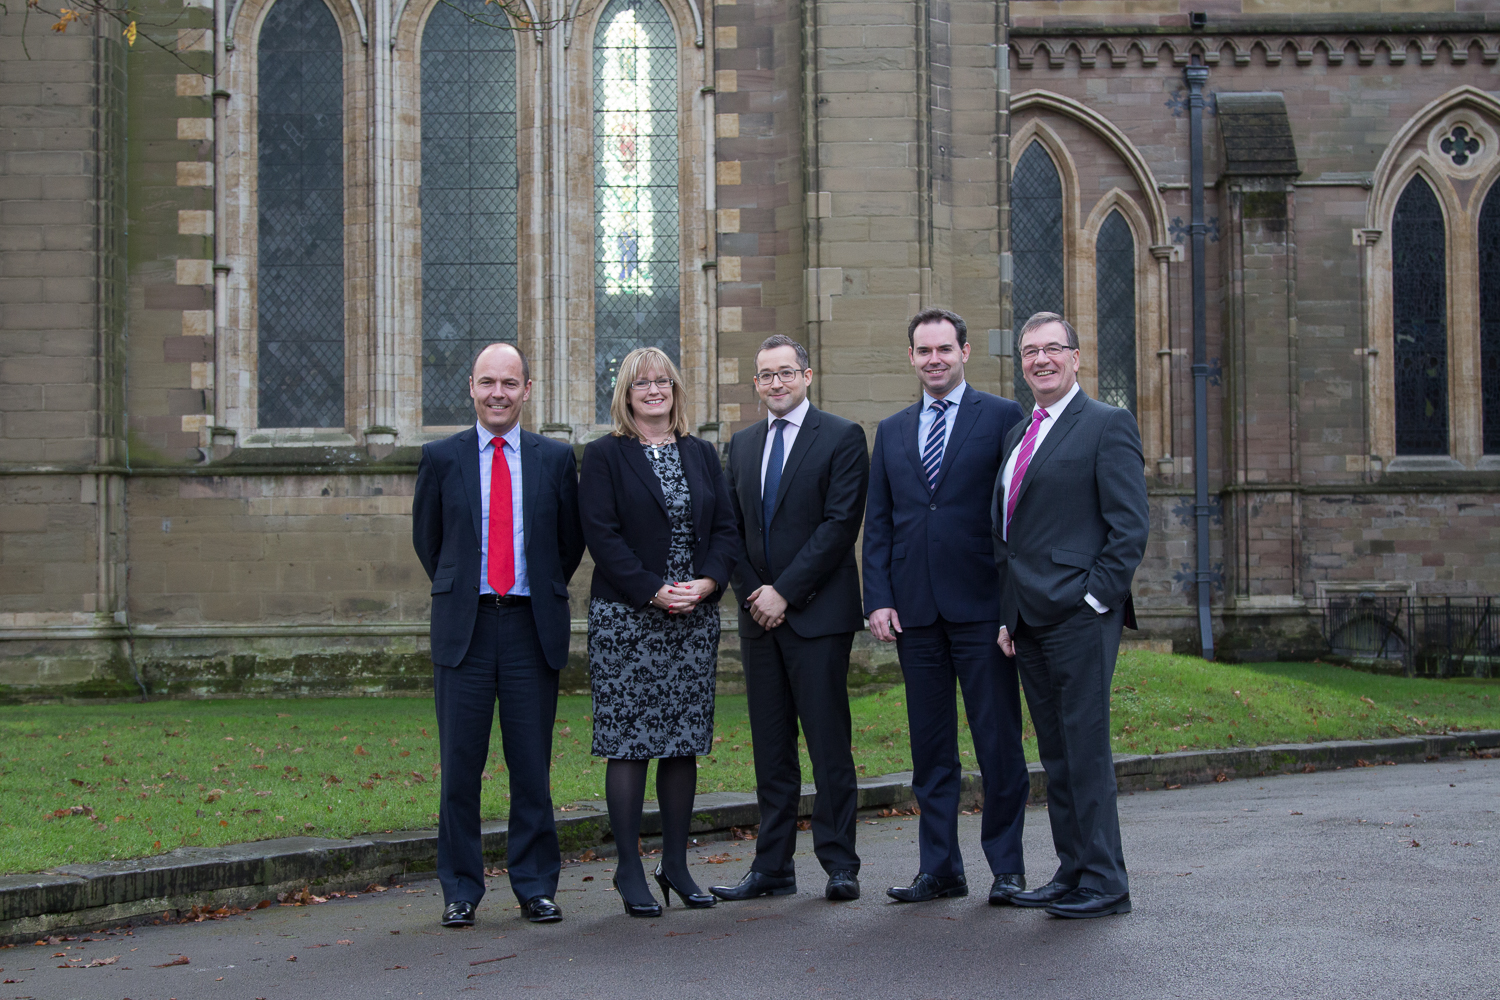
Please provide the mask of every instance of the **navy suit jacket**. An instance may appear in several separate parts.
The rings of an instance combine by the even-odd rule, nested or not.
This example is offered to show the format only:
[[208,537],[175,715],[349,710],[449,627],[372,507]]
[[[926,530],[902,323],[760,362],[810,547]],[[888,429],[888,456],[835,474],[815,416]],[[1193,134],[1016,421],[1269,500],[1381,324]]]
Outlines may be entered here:
[[[584,450],[580,487],[584,534],[595,564],[590,596],[643,609],[665,582],[671,543],[671,524],[660,482],[638,439],[610,434],[590,442]],[[676,441],[689,491],[695,538],[693,567],[698,576],[712,579],[720,585],[705,601],[716,604],[730,580],[737,558],[735,523],[727,484],[715,445],[700,438],[681,435]]]
[[[1035,626],[1054,625],[1080,611],[1087,593],[1110,609],[1123,608],[1125,627],[1136,628],[1131,588],[1133,575],[1143,556],[1149,533],[1149,512],[1140,434],[1132,413],[1092,399],[1080,389],[1033,455],[1021,483],[1007,541],[1001,537],[1003,510],[1002,483],[996,479],[991,510],[995,557],[1001,568],[1001,624],[1014,633],[1018,617]],[[1025,430],[1019,426],[1008,435],[1005,455],[1019,445]]]
[[934,487],[929,489],[922,467],[918,437],[919,413],[925,398],[879,423],[872,456],[863,548],[864,607],[866,616],[878,608],[894,607],[903,627],[932,625],[940,616],[951,622],[996,621],[999,617],[999,580],[991,537],[990,499],[1003,461],[1005,436],[1023,417],[1017,402],[981,392],[970,383],[963,394]]
[[[431,651],[435,664],[457,668],[468,650],[476,620],[481,578],[480,534],[482,513],[477,429],[472,426],[452,436],[423,446],[413,501],[413,545],[432,584]],[[585,550],[579,512],[578,483],[573,448],[522,429],[520,437],[524,543],[532,613],[548,666],[558,671],[566,665],[570,633],[568,583]]]

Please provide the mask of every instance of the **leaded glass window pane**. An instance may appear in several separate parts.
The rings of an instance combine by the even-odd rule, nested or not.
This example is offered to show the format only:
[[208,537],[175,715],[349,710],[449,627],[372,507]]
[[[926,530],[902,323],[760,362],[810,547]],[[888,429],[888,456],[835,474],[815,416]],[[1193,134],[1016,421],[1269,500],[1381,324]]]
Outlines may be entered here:
[[503,27],[504,11],[481,0],[445,0],[433,9],[424,28],[421,47],[422,163],[422,321],[423,423],[433,426],[472,422],[473,408],[466,388],[470,357],[483,344],[517,341],[517,249],[516,54],[511,31]]
[[1447,455],[1448,447],[1445,225],[1439,204],[1429,185],[1419,176],[1410,181],[1397,204],[1392,225],[1392,267],[1396,449],[1399,455]]
[[[1011,242],[1013,259],[1012,314],[1017,332],[1029,317],[1042,310],[1063,314],[1063,250],[1061,181],[1056,166],[1040,143],[1034,141],[1022,155],[1013,173],[1011,199]],[[1020,359],[1014,358],[1014,390],[1016,399],[1026,411],[1034,405],[1033,396],[1023,377]]]
[[1136,412],[1136,341],[1135,246],[1132,232],[1120,212],[1111,211],[1100,229],[1096,245],[1096,299],[1098,330],[1098,398],[1103,402]]
[[1500,183],[1490,189],[1485,200],[1479,223],[1480,326],[1481,386],[1483,421],[1483,450],[1486,455],[1500,453]]
[[594,61],[595,261],[594,327],[596,359],[596,421],[607,423],[618,364],[629,351],[642,346],[658,346],[679,362],[678,132],[677,51],[675,32],[664,8],[657,0],[612,0],[602,15],[595,36]]
[[262,427],[344,427],[343,58],[339,28],[324,0],[277,0],[266,16],[260,33],[258,60],[258,425]]

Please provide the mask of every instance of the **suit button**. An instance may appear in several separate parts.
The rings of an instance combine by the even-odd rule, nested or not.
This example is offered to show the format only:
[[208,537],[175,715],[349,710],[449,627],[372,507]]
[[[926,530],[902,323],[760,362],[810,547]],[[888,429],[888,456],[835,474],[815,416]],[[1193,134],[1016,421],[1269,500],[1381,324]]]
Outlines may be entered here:
[[938,506],[934,503],[930,505],[930,510],[936,510]]

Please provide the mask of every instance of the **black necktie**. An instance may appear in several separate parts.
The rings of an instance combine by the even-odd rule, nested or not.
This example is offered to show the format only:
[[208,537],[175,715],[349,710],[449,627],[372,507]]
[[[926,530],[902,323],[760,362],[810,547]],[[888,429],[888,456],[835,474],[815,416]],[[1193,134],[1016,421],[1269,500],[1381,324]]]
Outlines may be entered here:
[[783,432],[788,422],[785,418],[773,421],[774,430],[771,451],[764,476],[763,491],[763,537],[768,573],[771,563],[769,533],[785,457],[785,450]]

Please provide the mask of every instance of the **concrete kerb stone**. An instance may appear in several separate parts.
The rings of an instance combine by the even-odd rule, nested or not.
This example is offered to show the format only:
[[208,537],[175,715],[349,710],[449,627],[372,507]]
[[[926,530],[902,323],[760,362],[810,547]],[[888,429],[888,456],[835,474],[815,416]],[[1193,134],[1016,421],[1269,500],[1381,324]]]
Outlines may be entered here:
[[[377,833],[349,839],[297,837],[212,848],[182,848],[158,857],[63,866],[45,873],[0,876],[0,943],[27,941],[64,930],[91,928],[178,913],[195,907],[248,907],[309,886],[322,895],[432,871],[436,862],[436,830]],[[1352,767],[1421,762],[1500,749],[1500,730],[1377,740],[1278,745],[1228,750],[1186,751],[1157,755],[1116,755],[1115,766],[1120,789],[1129,792],[1227,780]],[[717,792],[698,795],[691,831],[698,840],[728,839],[760,821],[754,794]],[[582,802],[560,808],[555,819],[565,855],[595,849],[601,854],[614,853],[602,802]],[[860,779],[857,805],[863,811],[908,810],[915,804],[910,771]],[[507,843],[507,824],[493,821],[481,827],[485,857],[503,864]],[[983,801],[980,774],[968,771],[961,782],[961,806],[973,809]],[[1029,767],[1032,803],[1046,800],[1046,775],[1038,763]],[[649,846],[660,832],[660,815],[648,802],[641,826]],[[815,787],[805,784],[799,808],[800,816],[811,816]]]

